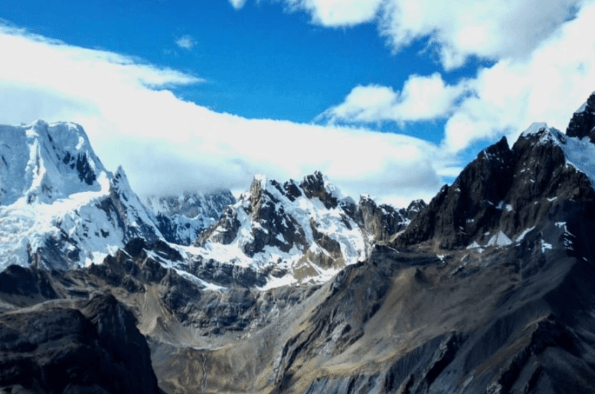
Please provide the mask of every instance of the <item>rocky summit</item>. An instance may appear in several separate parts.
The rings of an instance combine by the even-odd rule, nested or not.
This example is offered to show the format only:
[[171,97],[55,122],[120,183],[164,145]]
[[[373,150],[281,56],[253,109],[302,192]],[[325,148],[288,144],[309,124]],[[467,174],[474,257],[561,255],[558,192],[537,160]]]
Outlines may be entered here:
[[[53,134],[56,126],[82,136],[80,128],[41,124],[11,130],[11,145],[23,144],[29,152],[22,162],[44,163],[55,156],[60,160],[47,171],[31,171],[32,164],[10,169],[7,149],[2,176],[2,270],[0,274],[0,391],[30,393],[134,392],[189,393],[512,393],[592,393],[595,382],[595,248],[590,240],[595,232],[595,108],[593,95],[573,116],[565,134],[544,124],[532,124],[511,146],[505,138],[482,151],[457,177],[428,203],[417,201],[400,210],[362,195],[358,202],[344,195],[320,172],[283,183],[257,175],[248,191],[233,200],[185,245],[166,234],[156,215],[208,216],[202,199],[188,195],[141,203],[126,183],[124,172],[106,173],[90,150],[70,156],[95,163],[93,176],[67,159]],[[90,249],[80,236],[102,230],[119,235],[110,249]],[[37,156],[27,138],[54,149],[57,155]],[[27,168],[32,182],[13,181],[20,193],[3,186]],[[86,212],[103,212],[105,228],[83,219]],[[32,205],[42,213],[45,206],[64,207],[46,218],[26,211]],[[9,228],[17,228],[25,246],[19,249],[15,238],[9,238]],[[76,186],[59,186],[60,173]],[[31,224],[35,231],[14,226],[21,220]]]

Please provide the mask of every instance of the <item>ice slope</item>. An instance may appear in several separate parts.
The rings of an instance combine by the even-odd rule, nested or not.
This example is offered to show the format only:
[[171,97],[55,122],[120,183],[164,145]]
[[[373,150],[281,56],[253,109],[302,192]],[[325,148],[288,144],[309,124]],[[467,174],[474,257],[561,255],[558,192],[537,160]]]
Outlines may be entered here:
[[51,269],[66,269],[101,261],[109,253],[123,246],[125,242],[135,236],[154,237],[161,235],[138,198],[132,191],[121,167],[115,175],[106,170],[92,149],[82,127],[71,123],[47,123],[38,121],[28,126],[0,126],[0,271],[11,264],[28,265],[34,263],[39,263]]

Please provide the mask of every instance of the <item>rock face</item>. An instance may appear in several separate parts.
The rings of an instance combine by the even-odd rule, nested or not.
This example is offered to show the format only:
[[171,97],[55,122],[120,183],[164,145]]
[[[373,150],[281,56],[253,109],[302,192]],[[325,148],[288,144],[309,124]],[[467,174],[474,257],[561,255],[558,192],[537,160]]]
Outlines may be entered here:
[[578,111],[574,113],[566,132],[569,137],[576,137],[580,139],[588,136],[591,142],[595,142],[595,93],[593,93],[582,107]]
[[236,200],[229,190],[219,190],[204,194],[194,193],[184,193],[180,196],[150,197],[146,199],[145,204],[150,211],[155,215],[158,228],[165,239],[169,242],[184,245],[189,245],[195,242],[202,231],[216,222],[221,216],[226,206],[234,204]]
[[[481,152],[476,160],[469,164],[450,187],[445,186],[423,211],[413,220],[411,224],[394,242],[394,246],[406,247],[424,242],[432,242],[442,249],[456,249],[507,244],[513,241],[521,242],[529,232],[541,232],[557,223],[568,222],[567,213],[573,205],[577,209],[589,211],[588,207],[594,197],[590,179],[589,162],[580,156],[592,154],[594,145],[589,142],[567,137],[558,131],[543,124],[534,124],[510,149],[505,139]],[[586,217],[592,217],[591,213],[585,212]],[[578,217],[571,220],[582,220]]]
[[159,393],[156,377],[151,366],[149,349],[146,341],[136,327],[136,321],[131,313],[112,296],[96,293],[87,301],[76,302],[74,306],[58,302],[48,302],[38,306],[0,315],[0,387],[3,392],[52,393],[115,393],[119,392],[140,393]]
[[372,236],[376,242],[381,243],[389,241],[395,235],[406,228],[421,209],[425,208],[427,204],[422,200],[412,201],[407,208],[398,209],[386,204],[377,205],[374,200],[366,196],[361,196],[355,215],[358,222]]

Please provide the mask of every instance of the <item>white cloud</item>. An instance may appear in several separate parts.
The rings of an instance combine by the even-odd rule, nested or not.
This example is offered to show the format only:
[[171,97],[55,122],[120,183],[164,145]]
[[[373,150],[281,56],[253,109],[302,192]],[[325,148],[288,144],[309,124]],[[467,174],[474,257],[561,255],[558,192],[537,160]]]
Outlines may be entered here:
[[[385,86],[358,86],[345,98],[344,102],[324,112],[324,117],[330,121],[360,122],[397,121],[420,121],[437,118],[447,119],[443,146],[451,152],[460,152],[478,140],[494,139],[502,135],[507,135],[511,141],[515,141],[519,133],[535,121],[543,121],[564,131],[572,114],[595,88],[595,37],[592,33],[592,22],[595,18],[595,2],[591,1],[581,5],[574,18],[561,23],[556,29],[541,37],[541,41],[528,43],[518,46],[516,50],[523,48],[524,54],[518,56],[503,47],[486,41],[494,49],[493,56],[508,56],[500,59],[492,66],[479,69],[475,77],[464,80],[454,86],[446,84],[438,73],[428,77],[410,76],[399,93]],[[496,43],[514,36],[515,31],[512,27],[489,39]],[[547,20],[541,9],[536,14],[537,20]],[[408,3],[420,13],[425,12],[417,7],[417,3]],[[553,6],[546,2],[542,6],[551,12]],[[416,20],[423,21],[431,17],[418,15]],[[409,23],[414,24],[414,12]],[[457,25],[449,34],[459,30]],[[480,3],[488,6],[488,1]],[[430,9],[432,15],[437,11]]]
[[[428,39],[431,46],[438,52],[443,66],[447,69],[460,67],[471,56],[497,60],[503,58],[521,59],[542,43],[543,38],[553,34],[560,25],[573,16],[573,12],[589,0],[462,0],[448,2],[439,0],[278,0],[284,2],[291,11],[302,10],[311,14],[313,23],[328,27],[352,26],[373,21],[377,23],[382,35],[386,37],[391,47],[397,51],[408,46],[415,40]],[[229,0],[234,4],[237,0]]]
[[508,58],[521,59],[537,47],[544,38],[552,34],[572,13],[584,1],[578,0],[462,0],[454,2],[446,2],[438,0],[421,0],[417,1],[399,0],[388,0],[382,16],[381,31],[389,40],[392,46],[397,50],[406,46],[416,39],[429,38],[431,43],[436,46],[444,66],[449,69],[461,66],[469,56],[473,55],[484,58],[493,59]]
[[[351,26],[371,21],[375,19],[380,11],[383,0],[271,0],[274,1],[283,1],[287,6],[289,11],[298,11],[302,10],[311,14],[313,23],[328,27],[334,27]],[[229,0],[233,7],[237,10],[241,9],[245,4],[247,0]]]
[[454,152],[463,149],[476,140],[506,134],[514,141],[519,133],[534,121],[543,121],[564,131],[572,114],[595,88],[595,60],[592,55],[595,51],[595,37],[591,34],[593,21],[595,17],[595,2],[583,6],[575,19],[565,23],[550,37],[542,42],[523,60],[503,59],[491,67],[480,70],[477,76],[471,83],[475,94],[463,100],[446,125],[445,146]]
[[285,0],[292,10],[304,10],[310,12],[314,23],[329,27],[349,26],[372,21],[376,16],[384,0]]
[[176,45],[181,48],[188,50],[190,50],[194,47],[195,43],[194,39],[189,35],[185,35],[176,40]]
[[456,86],[448,86],[437,72],[429,76],[412,75],[405,82],[401,91],[397,92],[389,87],[375,85],[355,87],[341,104],[331,108],[323,113],[320,118],[329,120],[331,122],[341,121],[348,122],[371,122],[392,121],[401,122],[431,120],[445,117],[453,111],[456,101],[467,91],[466,83],[461,83]]
[[0,66],[0,123],[19,124],[40,118],[50,121],[68,120],[78,122],[84,126],[95,149],[107,168],[114,170],[117,165],[123,165],[134,188],[142,194],[179,192],[189,189],[207,189],[215,187],[246,189],[255,173],[263,173],[280,180],[299,178],[318,169],[326,173],[332,181],[356,198],[362,192],[404,203],[411,198],[431,197],[441,184],[436,172],[453,164],[449,157],[442,157],[435,145],[411,137],[377,133],[361,129],[311,125],[262,119],[256,120],[213,111],[179,99],[167,88],[173,85],[199,83],[200,79],[174,70],[157,68],[131,58],[107,52],[79,48],[0,26],[0,51],[3,56]]
[[229,0],[234,9],[238,10],[241,9],[244,5],[246,1],[247,0]]

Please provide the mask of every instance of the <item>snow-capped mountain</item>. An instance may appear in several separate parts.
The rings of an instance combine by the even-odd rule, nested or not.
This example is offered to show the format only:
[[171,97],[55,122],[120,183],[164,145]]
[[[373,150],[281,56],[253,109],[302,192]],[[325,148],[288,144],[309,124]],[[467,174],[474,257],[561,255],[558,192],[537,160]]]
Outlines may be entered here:
[[235,203],[236,199],[229,190],[218,190],[207,193],[186,192],[178,196],[151,196],[145,199],[145,205],[156,218],[158,228],[165,239],[169,242],[182,245],[189,245],[195,242],[202,231],[216,222],[220,217],[227,206]]
[[193,253],[205,260],[211,259],[220,262],[230,262],[236,266],[251,267],[257,271],[266,270],[272,266],[276,268],[276,277],[271,278],[269,286],[277,286],[283,284],[317,282],[327,280],[345,266],[361,260],[367,256],[370,241],[362,230],[343,208],[344,205],[354,205],[353,200],[342,196],[338,189],[318,172],[307,177],[300,183],[291,180],[282,184],[262,176],[256,176],[248,192],[242,194],[236,203],[227,207],[218,222],[203,232],[197,242]]
[[414,215],[416,210],[423,206],[423,202],[416,202],[407,210],[398,210],[388,205],[378,206],[369,196],[362,196],[358,205],[352,198],[345,196],[319,172],[306,176],[300,183],[290,180],[282,184],[259,175],[255,177],[249,191],[241,195],[236,203],[227,207],[218,222],[202,232],[194,247],[187,250],[196,260],[229,264],[251,270],[266,277],[266,285],[257,280],[255,284],[268,288],[289,284],[312,283],[323,283],[346,266],[364,260],[375,243],[385,241],[403,229],[410,220],[407,215]]
[[160,233],[138,198],[132,191],[123,170],[119,168],[115,175],[106,170],[92,149],[84,131],[80,126],[70,123],[48,123],[38,121],[28,126],[0,126],[0,269],[12,264],[26,265],[39,263],[53,269],[64,269],[101,261],[105,255],[122,247],[131,238],[140,236],[150,239],[159,237]]
[[[0,367],[0,391],[37,393],[74,391],[191,393],[206,392],[345,394],[510,393],[592,393],[595,378],[595,251],[592,240],[595,222],[595,95],[574,115],[566,134],[542,124],[533,124],[511,147],[505,139],[485,149],[463,170],[452,186],[445,186],[427,206],[418,200],[402,211],[361,196],[359,203],[343,196],[319,173],[283,183],[256,176],[249,191],[227,208],[215,224],[203,232],[194,246],[180,246],[136,237],[103,261],[77,270],[49,271],[38,265],[11,266],[0,272]],[[24,217],[28,207],[52,207],[52,215],[86,195],[102,200],[103,178],[97,173],[98,191],[79,191],[42,204],[38,192],[5,206]],[[129,196],[123,173],[108,179],[114,208]],[[119,215],[127,224],[130,210],[124,206]],[[322,283],[334,271],[339,273]],[[313,286],[293,285],[316,282]]]

